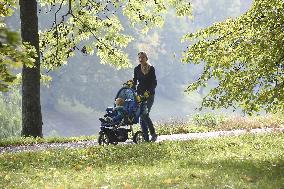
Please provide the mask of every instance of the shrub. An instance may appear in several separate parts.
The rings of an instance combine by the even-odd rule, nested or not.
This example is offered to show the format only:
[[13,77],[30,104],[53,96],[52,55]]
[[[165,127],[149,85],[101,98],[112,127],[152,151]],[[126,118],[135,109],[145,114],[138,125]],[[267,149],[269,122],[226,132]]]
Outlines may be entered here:
[[20,136],[21,128],[21,96],[18,90],[14,89],[13,89],[8,93],[0,93],[0,139],[16,136]]
[[193,124],[197,126],[201,126],[212,127],[214,128],[218,125],[224,122],[225,121],[225,117],[221,115],[217,115],[209,113],[205,113],[207,114],[195,114],[192,118]]

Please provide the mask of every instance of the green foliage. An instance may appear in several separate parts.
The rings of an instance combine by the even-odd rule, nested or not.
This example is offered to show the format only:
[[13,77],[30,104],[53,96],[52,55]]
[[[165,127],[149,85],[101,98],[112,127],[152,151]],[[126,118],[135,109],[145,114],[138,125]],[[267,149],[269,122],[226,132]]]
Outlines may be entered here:
[[0,188],[37,188],[279,188],[283,187],[283,171],[284,162],[283,151],[284,133],[266,135],[247,135],[239,137],[230,137],[214,139],[173,142],[156,143],[137,145],[123,145],[103,147],[98,146],[90,148],[82,149],[51,150],[38,152],[12,153],[5,153],[0,155]]
[[259,128],[284,128],[284,118],[283,114],[273,114],[269,115],[269,114],[261,116],[245,116],[247,117],[239,116],[228,116],[209,113],[203,114],[196,114],[192,116],[190,120],[172,119],[168,121],[164,122],[159,122],[155,123],[155,127],[158,134],[161,135],[177,134],[192,133],[210,132],[217,131],[225,131],[239,129],[245,129],[247,130]]
[[156,131],[158,134],[159,135],[167,135],[176,134],[195,133],[199,133],[211,131],[213,129],[206,126],[201,125],[197,125],[190,121],[177,119],[172,119],[168,121],[158,122],[154,123]]
[[17,89],[13,89],[8,93],[3,94],[5,93],[0,92],[0,139],[11,137],[20,136],[21,128],[21,100],[21,95],[20,95],[18,90]]
[[225,117],[221,115],[217,115],[210,113],[204,113],[206,114],[201,115],[203,114],[195,114],[192,119],[193,123],[197,126],[205,126],[210,128],[211,127],[213,128],[223,123],[225,119]]
[[[202,12],[202,14],[196,16],[192,22],[188,19],[183,17],[177,17],[174,10],[165,13],[164,24],[162,28],[153,28],[145,36],[138,31],[133,34],[132,29],[128,27],[128,21],[123,16],[119,15],[121,22],[125,27],[125,33],[132,35],[135,40],[130,43],[126,51],[129,55],[132,65],[137,65],[137,52],[142,50],[147,52],[151,63],[156,67],[158,83],[159,100],[153,107],[162,106],[171,101],[180,104],[190,104],[190,108],[184,108],[178,112],[188,113],[190,111],[194,112],[194,108],[201,102],[201,91],[194,93],[196,96],[190,98],[189,102],[181,102],[183,98],[187,98],[183,92],[186,84],[199,76],[199,74],[202,70],[202,66],[197,66],[180,64],[179,58],[183,47],[179,40],[185,33],[211,23],[213,18],[219,20],[231,16],[235,12],[239,11],[236,0],[218,0],[216,1],[195,1],[191,6],[201,3],[194,11]],[[46,104],[57,103],[59,99],[64,98],[64,100],[72,103],[77,101],[95,110],[104,111],[106,107],[112,104],[114,96],[122,83],[133,77],[133,69],[128,69],[116,70],[113,66],[98,64],[100,60],[97,57],[77,55],[70,59],[68,64],[55,71],[50,73],[53,79],[52,84],[49,89],[43,88],[42,95],[42,107],[47,107]],[[165,108],[159,109],[160,115],[166,115],[166,111],[170,117],[173,114]],[[153,111],[151,116],[155,117],[158,113]],[[39,25],[45,25],[42,18]],[[177,56],[173,58],[173,51],[175,51]],[[165,103],[160,100],[166,98]]]
[[271,115],[267,114],[269,115],[257,116],[245,116],[247,117],[239,116],[230,116],[225,118],[222,123],[221,123],[214,128],[217,130],[227,130],[242,129],[251,130],[249,129],[264,128],[277,128],[282,127],[283,129],[284,123],[284,116],[280,114],[273,114]]
[[[16,6],[17,0],[1,0],[0,5],[0,18],[3,17],[10,16],[12,15],[14,11],[14,7]],[[1,26],[1,22],[0,24]]]
[[[177,15],[183,15],[190,14],[190,4],[181,8],[180,6],[185,4],[186,0],[178,1],[174,0],[162,1],[147,1],[145,4],[142,0],[132,1],[105,1],[93,2],[88,0],[74,1],[69,1],[65,0],[58,2],[47,0],[42,0],[38,2],[41,6],[40,11],[52,12],[54,16],[54,21],[51,28],[40,32],[40,44],[42,60],[42,67],[50,70],[67,63],[69,57],[74,56],[76,51],[91,55],[95,53],[99,56],[102,64],[109,63],[119,68],[131,66],[128,56],[123,50],[133,39],[130,35],[123,34],[124,28],[117,15],[124,14],[129,20],[133,26],[136,24],[142,27],[143,32],[157,25],[161,26],[163,21],[162,15],[166,9],[172,6],[177,6]],[[1,21],[0,36],[1,36],[0,57],[0,91],[7,91],[9,86],[15,78],[12,72],[14,68],[19,68],[24,64],[30,66],[35,60],[31,58],[36,54],[34,50],[27,50],[27,45],[19,46],[18,34],[14,32],[10,32]],[[16,1],[11,0],[0,3],[1,17],[11,16],[16,6]]]
[[183,40],[188,40],[194,42],[183,55],[183,61],[198,64],[202,61],[206,63],[204,70],[199,79],[188,87],[187,91],[195,90],[199,88],[207,85],[208,80],[214,79],[219,81],[219,85],[211,90],[209,94],[203,100],[202,106],[216,108],[224,107],[226,108],[230,106],[236,108],[240,107],[245,112],[251,114],[259,111],[263,109],[268,112],[284,111],[284,74],[283,70],[284,52],[283,46],[284,36],[283,32],[284,22],[284,4],[282,0],[255,0],[251,9],[243,15],[235,19],[228,19],[223,22],[215,24],[205,29],[200,30],[195,33],[191,33],[185,36]]
[[123,68],[131,66],[128,56],[123,50],[133,39],[130,35],[124,34],[124,28],[118,16],[122,14],[128,18],[130,25],[144,32],[155,26],[162,26],[164,21],[162,16],[165,11],[171,7],[176,7],[177,14],[181,16],[191,14],[191,6],[185,0],[149,1],[145,2],[141,0],[129,1],[115,1],[117,0],[93,2],[88,0],[74,1],[64,1],[59,2],[42,0],[40,2],[42,9],[55,12],[54,22],[51,28],[40,33],[40,45],[43,63],[44,67],[50,70],[67,63],[69,57],[74,56],[76,52],[81,52],[85,54],[91,55],[95,53],[100,59],[102,64],[108,63],[119,68]]
[[0,3],[0,91],[7,91],[8,89],[13,83],[16,78],[15,74],[12,72],[16,69],[21,68],[23,64],[32,68],[34,60],[32,57],[36,54],[34,49],[26,43],[20,45],[20,41],[19,34],[16,32],[10,31],[3,22],[3,18],[7,16],[11,16],[16,5],[16,1],[12,0],[6,0]]

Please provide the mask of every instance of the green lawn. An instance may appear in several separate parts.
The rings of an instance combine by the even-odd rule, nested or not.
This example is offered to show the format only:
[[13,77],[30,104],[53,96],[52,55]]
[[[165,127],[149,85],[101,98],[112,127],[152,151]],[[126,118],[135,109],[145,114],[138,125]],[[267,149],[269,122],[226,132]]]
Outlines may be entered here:
[[84,149],[53,150],[38,152],[25,152],[13,154],[8,153],[0,155],[0,188],[96,188],[190,188],[284,188],[284,133],[260,135],[247,135],[236,137],[230,137],[214,139],[173,142],[154,143],[138,145],[123,145],[103,147],[98,146]]
[[0,139],[0,147],[14,146],[25,145],[33,144],[46,143],[59,143],[76,142],[90,140],[97,140],[97,136],[82,136],[78,137],[48,137],[44,138],[36,137],[38,138],[30,137],[15,137]]

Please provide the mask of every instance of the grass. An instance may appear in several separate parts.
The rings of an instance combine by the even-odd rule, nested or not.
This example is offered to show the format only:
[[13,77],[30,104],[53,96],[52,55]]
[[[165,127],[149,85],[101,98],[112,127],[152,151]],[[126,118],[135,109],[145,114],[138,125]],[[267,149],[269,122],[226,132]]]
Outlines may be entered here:
[[215,139],[174,142],[153,143],[138,145],[123,145],[103,147],[98,146],[84,149],[79,149],[53,150],[37,152],[5,153],[0,155],[0,188],[104,188],[218,188],[284,188],[284,132],[264,135],[247,135],[236,137],[227,137]]
[[82,136],[80,137],[48,137],[44,138],[36,137],[38,138],[30,137],[14,137],[2,139],[0,141],[0,147],[15,146],[22,145],[26,145],[44,143],[60,143],[75,142],[91,140],[97,140],[97,136]]

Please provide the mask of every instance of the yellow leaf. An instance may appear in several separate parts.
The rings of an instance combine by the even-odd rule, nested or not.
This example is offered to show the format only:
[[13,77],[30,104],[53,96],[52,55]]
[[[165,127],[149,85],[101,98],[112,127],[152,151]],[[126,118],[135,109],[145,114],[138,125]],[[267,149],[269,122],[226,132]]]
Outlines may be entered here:
[[167,179],[162,182],[166,184],[171,184],[173,180],[174,179]]
[[132,189],[131,185],[127,183],[123,183],[123,188],[126,189]]
[[252,180],[254,179],[246,175],[242,175],[241,178],[246,181],[250,182],[254,181]]
[[167,184],[171,184],[176,183],[181,180],[179,177],[175,177],[174,179],[169,178],[163,181],[163,183]]
[[90,172],[94,169],[93,168],[92,166],[88,166],[87,168],[86,166],[86,170],[89,172]]

